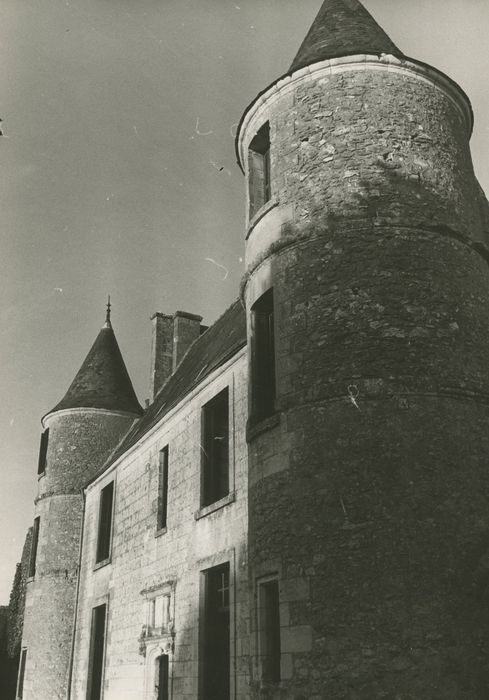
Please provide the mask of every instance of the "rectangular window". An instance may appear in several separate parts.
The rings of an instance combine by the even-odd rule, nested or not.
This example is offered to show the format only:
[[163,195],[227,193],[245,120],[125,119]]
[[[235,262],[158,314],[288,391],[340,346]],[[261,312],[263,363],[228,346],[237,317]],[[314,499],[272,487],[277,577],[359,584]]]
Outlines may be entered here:
[[44,474],[46,467],[46,463],[47,451],[49,435],[49,429],[46,429],[41,435],[40,449],[39,453],[38,468],[38,475]]
[[160,655],[157,660],[157,700],[169,700],[169,659],[168,655]]
[[26,662],[27,649],[23,648],[21,654],[18,678],[17,691],[16,698],[21,699],[23,698],[24,683]]
[[36,517],[34,520],[32,535],[31,550],[30,554],[29,567],[29,571],[28,576],[31,578],[35,576],[36,570],[36,564],[38,545],[39,535],[40,521],[40,517]]
[[276,389],[275,377],[274,315],[273,289],[269,289],[256,301],[251,310],[251,414],[254,421],[260,420],[274,413]]
[[202,410],[202,424],[203,432],[201,449],[202,455],[202,506],[207,506],[221,499],[229,493],[229,391],[227,387],[204,406]]
[[202,645],[202,689],[201,700],[229,700],[230,688],[230,585],[229,577],[230,571],[229,562],[205,571],[204,610]]
[[109,482],[101,491],[100,495],[99,516],[96,561],[98,563],[109,558],[110,550],[112,527],[113,494],[114,488],[114,482]]
[[159,452],[159,474],[158,497],[157,530],[161,530],[167,526],[168,485],[168,466],[169,450],[167,446]]
[[278,580],[270,580],[259,584],[258,589],[258,619],[259,649],[262,679],[268,682],[280,682],[281,643],[280,634],[279,589]]
[[265,203],[269,201],[271,196],[270,173],[270,131],[269,124],[267,121],[259,130],[249,145],[248,159],[249,171],[249,218],[251,219]]
[[102,604],[92,609],[91,633],[89,659],[87,694],[87,700],[100,700],[102,691],[103,670],[105,645],[106,625],[106,604]]

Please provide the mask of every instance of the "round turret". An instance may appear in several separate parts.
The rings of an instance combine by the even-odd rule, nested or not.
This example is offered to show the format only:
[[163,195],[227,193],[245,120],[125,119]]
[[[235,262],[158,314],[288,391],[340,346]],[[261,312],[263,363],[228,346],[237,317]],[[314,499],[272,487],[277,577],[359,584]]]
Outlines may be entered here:
[[142,411],[133,389],[108,317],[106,322],[64,398],[44,419],[39,465],[39,488],[35,506],[34,541],[31,558],[22,644],[27,648],[24,694],[26,700],[46,700],[65,699],[69,681],[69,671],[77,590],[80,542],[82,536],[84,503],[82,488],[104,464],[116,446]]
[[[478,616],[478,589],[489,530],[488,420],[489,370],[485,351],[489,340],[489,273],[478,188],[470,158],[471,107],[463,91],[439,71],[405,57],[391,45],[357,0],[326,0],[289,73],[263,92],[245,113],[236,139],[239,159],[248,180],[247,270],[241,287],[248,314],[250,365],[249,472],[250,574],[257,603],[251,615],[258,629],[254,668],[257,698],[390,697],[443,699],[484,698],[489,680],[487,623]],[[281,665],[270,672],[266,614],[266,586],[276,578],[279,592]],[[349,37],[342,57],[337,53],[341,37]]]

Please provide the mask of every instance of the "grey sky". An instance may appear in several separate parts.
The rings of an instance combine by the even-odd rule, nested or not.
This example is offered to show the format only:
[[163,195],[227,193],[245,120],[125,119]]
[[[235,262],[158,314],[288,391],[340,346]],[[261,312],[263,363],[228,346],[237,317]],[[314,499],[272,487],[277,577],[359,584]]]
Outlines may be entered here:
[[[258,91],[286,71],[319,7],[318,0],[22,0],[2,0],[0,29],[2,60],[0,113],[6,138],[0,139],[1,278],[0,369],[0,462],[3,480],[0,495],[0,531],[3,535],[0,568],[0,602],[6,602],[26,531],[33,517],[40,418],[63,396],[102,324],[107,292],[112,293],[114,329],[141,402],[147,396],[151,312],[181,309],[202,314],[209,324],[235,299],[243,268],[244,180],[235,163],[233,133],[242,112]],[[489,96],[487,92],[489,5],[486,0],[365,0],[365,4],[403,52],[444,70],[464,88],[473,103],[476,120],[472,146],[476,171],[485,190],[489,193]]]

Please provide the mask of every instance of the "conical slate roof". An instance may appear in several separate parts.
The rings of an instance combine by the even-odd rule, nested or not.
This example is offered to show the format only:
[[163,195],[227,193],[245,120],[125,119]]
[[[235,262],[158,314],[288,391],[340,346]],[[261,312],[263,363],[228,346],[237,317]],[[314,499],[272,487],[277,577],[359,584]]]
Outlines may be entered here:
[[108,316],[105,324],[99,333],[86,358],[64,397],[51,412],[72,408],[96,408],[127,412],[139,415],[143,412],[135,393]]
[[290,68],[291,72],[317,62],[337,57],[361,54],[379,54],[383,53],[403,56],[401,52],[358,0],[324,0],[318,14],[315,19]]

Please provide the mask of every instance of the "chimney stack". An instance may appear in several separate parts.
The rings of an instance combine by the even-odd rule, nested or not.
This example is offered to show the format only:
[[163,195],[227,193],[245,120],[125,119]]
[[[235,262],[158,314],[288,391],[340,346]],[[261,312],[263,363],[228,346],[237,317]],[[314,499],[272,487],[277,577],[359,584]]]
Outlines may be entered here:
[[153,326],[151,357],[150,402],[152,403],[160,389],[174,372],[188,349],[205,328],[201,326],[202,317],[197,315],[182,311],[176,311],[174,315],[169,315],[157,312],[151,318]]

